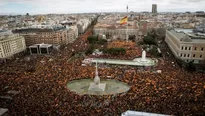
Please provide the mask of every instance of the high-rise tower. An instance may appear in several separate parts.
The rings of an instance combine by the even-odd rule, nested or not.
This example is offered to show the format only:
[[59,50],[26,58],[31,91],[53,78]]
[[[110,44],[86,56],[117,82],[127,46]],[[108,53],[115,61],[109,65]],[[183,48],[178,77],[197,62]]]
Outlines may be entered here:
[[155,14],[157,13],[157,4],[152,4],[152,13]]

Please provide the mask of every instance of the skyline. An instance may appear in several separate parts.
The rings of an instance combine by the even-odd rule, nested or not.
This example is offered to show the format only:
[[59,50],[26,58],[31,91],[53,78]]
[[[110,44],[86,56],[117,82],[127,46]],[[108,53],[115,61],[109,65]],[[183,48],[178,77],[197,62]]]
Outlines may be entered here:
[[198,11],[205,11],[205,0],[179,0],[181,1],[175,0],[146,0],[142,1],[138,0],[111,0],[113,1],[107,0],[97,0],[99,1],[91,0],[68,0],[70,1],[62,0],[60,2],[56,0],[0,0],[0,14],[24,14],[28,13],[32,15],[33,14],[53,14],[51,13],[57,14],[78,13],[102,12],[126,12],[126,8],[127,4],[129,7],[129,11],[139,12],[144,11],[146,11],[151,12],[152,6],[152,4],[157,4],[157,11],[160,12],[184,12],[189,11],[193,12]]

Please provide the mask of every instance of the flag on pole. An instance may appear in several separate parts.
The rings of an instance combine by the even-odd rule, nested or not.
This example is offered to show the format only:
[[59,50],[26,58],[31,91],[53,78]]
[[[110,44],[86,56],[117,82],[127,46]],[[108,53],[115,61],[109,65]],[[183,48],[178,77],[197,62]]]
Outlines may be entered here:
[[126,15],[125,17],[121,19],[120,24],[127,24],[128,19]]

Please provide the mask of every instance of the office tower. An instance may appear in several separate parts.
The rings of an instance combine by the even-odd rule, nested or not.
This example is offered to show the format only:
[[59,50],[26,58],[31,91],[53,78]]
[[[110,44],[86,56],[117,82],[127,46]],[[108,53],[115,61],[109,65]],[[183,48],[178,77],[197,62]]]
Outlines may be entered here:
[[157,13],[157,4],[152,4],[152,13],[155,14]]

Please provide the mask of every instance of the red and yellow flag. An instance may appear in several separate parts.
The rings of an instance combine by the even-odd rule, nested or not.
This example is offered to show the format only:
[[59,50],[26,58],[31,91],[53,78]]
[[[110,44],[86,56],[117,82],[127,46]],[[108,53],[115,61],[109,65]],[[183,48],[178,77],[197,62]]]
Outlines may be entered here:
[[120,24],[127,24],[128,19],[126,15],[125,17],[120,20]]

